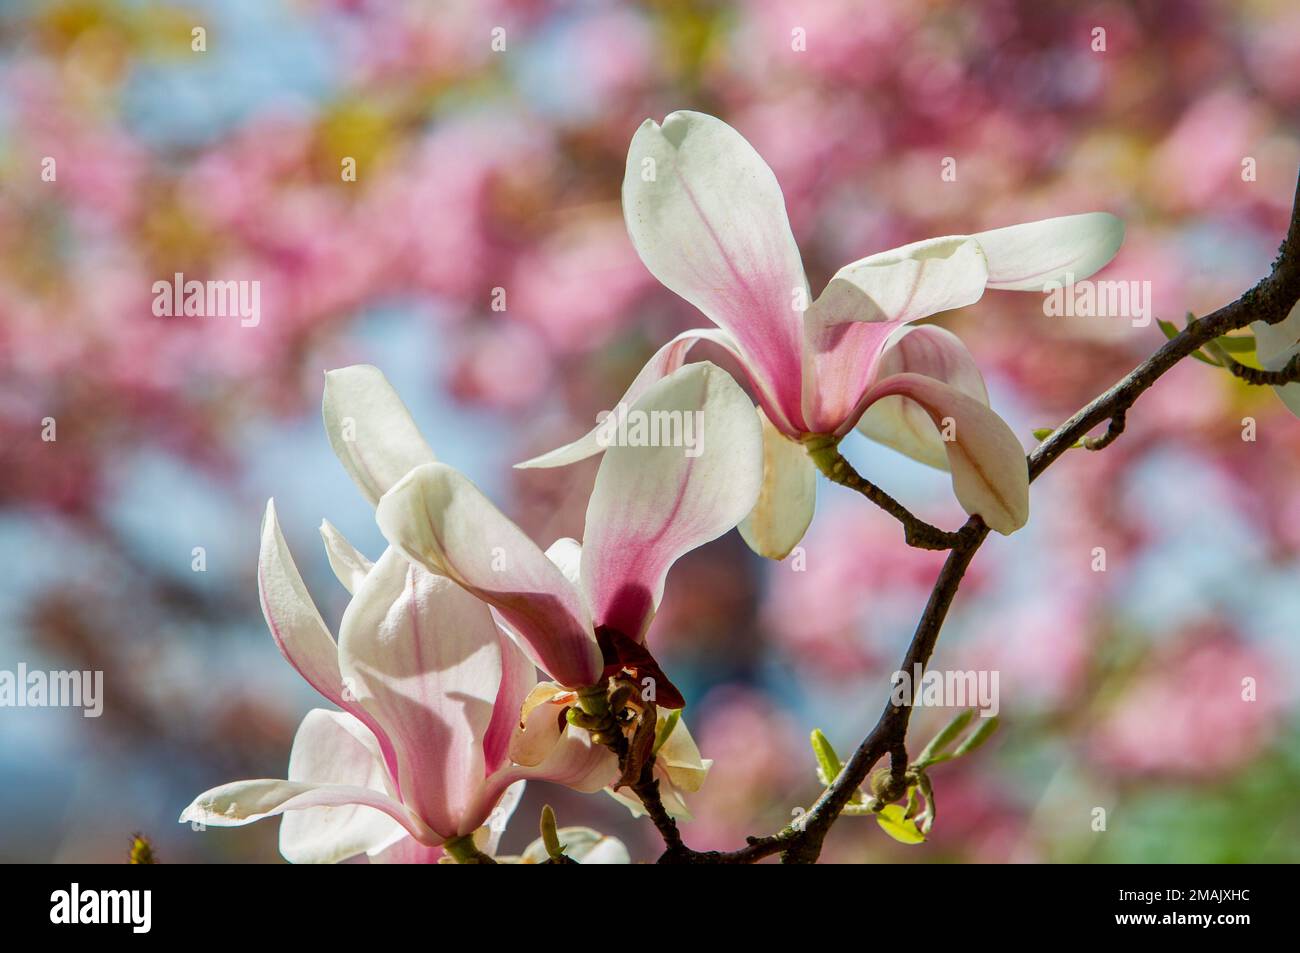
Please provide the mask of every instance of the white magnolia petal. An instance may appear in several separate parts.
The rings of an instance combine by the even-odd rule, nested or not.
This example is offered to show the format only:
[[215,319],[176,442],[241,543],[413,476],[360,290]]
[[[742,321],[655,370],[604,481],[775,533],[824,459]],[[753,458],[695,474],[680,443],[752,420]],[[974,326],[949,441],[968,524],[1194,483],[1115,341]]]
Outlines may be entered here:
[[816,499],[817,470],[802,445],[783,436],[758,408],[763,438],[763,478],[760,493],[753,509],[738,526],[739,532],[753,551],[765,557],[778,560],[784,559],[801,541],[814,515]]
[[593,743],[588,732],[570,726],[564,730],[552,751],[540,764],[533,766],[517,766],[509,769],[508,776],[513,779],[520,778],[558,783],[583,793],[593,793],[612,783],[619,774],[617,758],[608,748]]
[[326,429],[333,450],[365,497],[373,504],[394,484],[413,468],[437,459],[420,433],[404,403],[382,373],[371,365],[355,365],[327,372],[322,410]]
[[[904,327],[894,336],[882,355],[877,372],[877,379],[881,381],[892,374],[914,372],[939,380],[987,406],[989,402],[986,386],[974,359],[958,337],[945,329],[931,325]],[[857,428],[863,435],[927,465],[944,470],[948,469],[947,448],[940,431],[926,411],[916,402],[901,396],[890,396],[872,403],[858,421]]]
[[[627,847],[617,838],[604,835],[594,829],[582,827],[561,827],[555,832],[565,855],[578,864],[631,864],[631,859]],[[519,859],[521,864],[544,864],[549,856],[544,841],[540,837],[527,847]]]
[[485,771],[490,774],[500,770],[510,761],[510,747],[514,736],[519,729],[523,705],[537,683],[537,668],[503,627],[498,634],[502,665],[502,678],[493,708],[492,718],[483,741]]
[[376,864],[420,865],[441,863],[448,856],[440,845],[429,846],[421,843],[414,838],[409,836],[399,840],[387,847],[369,854],[369,863]]
[[412,824],[412,832],[418,829],[399,804],[381,793],[368,788],[336,785],[318,785],[278,779],[257,779],[227,783],[200,794],[181,814],[181,823],[200,823],[206,826],[240,826],[288,811],[326,805],[364,804],[385,812],[404,824]]
[[336,645],[302,579],[278,524],[274,501],[269,500],[262,523],[258,570],[259,594],[264,616],[276,645],[289,663],[323,696],[337,704],[341,703],[342,684],[338,669]]
[[343,535],[340,531],[327,520],[323,520],[320,529],[330,567],[339,581],[349,593],[354,594],[373,565],[372,561],[357,550]]
[[701,788],[713,763],[712,759],[704,759],[684,720],[678,720],[671,733],[656,752],[656,767],[662,768],[673,788],[690,793],[695,793]]
[[507,788],[491,812],[483,829],[487,834],[479,848],[493,857],[498,852],[500,840],[510,820],[521,802],[526,785],[526,780],[519,780]]
[[[671,787],[662,783],[664,779],[661,773],[656,768],[656,774],[661,780],[660,797],[664,807],[668,814],[677,819],[688,822],[694,819],[686,804]],[[608,795],[628,809],[634,818],[644,817],[646,813],[643,803],[635,796],[608,787],[603,790]]]
[[560,569],[566,579],[576,586],[580,585],[581,560],[582,546],[578,541],[568,537],[563,537],[556,540],[545,552],[548,559]]
[[974,303],[982,296],[988,277],[988,267],[985,254],[978,242],[967,236],[946,236],[916,242],[870,255],[841,268],[808,311],[805,322],[815,325],[833,325],[846,322],[909,322]]
[[279,526],[273,500],[268,503],[262,526],[258,568],[259,594],[263,612],[274,641],[283,656],[323,697],[359,718],[375,734],[390,770],[396,773],[396,762],[391,743],[383,729],[346,691],[338,660],[338,648],[309,594],[293,559]]
[[763,383],[762,390],[776,397],[789,419],[798,424],[802,353],[801,311],[809,298],[798,248],[791,231],[780,187],[770,168],[738,132],[717,118],[694,112],[674,112],[660,125],[648,119],[634,135],[629,151],[623,187],[623,211],[629,235],[643,262],[660,282],[696,306],[737,341],[752,377]]
[[868,393],[868,404],[891,395],[901,395],[913,400],[923,407],[937,427],[945,429],[953,438],[945,442],[955,495],[968,513],[980,516],[992,530],[1008,535],[1024,525],[1029,515],[1028,468],[1023,447],[1005,422],[985,404],[940,381],[917,373],[899,373],[883,379]]
[[[1283,369],[1295,355],[1300,353],[1300,304],[1299,302],[1282,322],[1272,325],[1262,322],[1254,322],[1251,326],[1256,338],[1257,354],[1261,367],[1274,371]],[[1300,416],[1300,383],[1291,383],[1273,388],[1293,415]]]
[[981,232],[971,236],[979,242],[987,256],[989,272],[988,287],[1005,290],[1043,291],[1048,283],[1087,278],[1111,261],[1122,244],[1125,224],[1110,213],[1092,212],[1048,219]]
[[522,766],[535,766],[542,763],[558,743],[564,728],[564,710],[574,703],[574,695],[553,682],[543,682],[537,684],[529,693],[522,704],[518,718],[518,723],[509,743],[509,759]]

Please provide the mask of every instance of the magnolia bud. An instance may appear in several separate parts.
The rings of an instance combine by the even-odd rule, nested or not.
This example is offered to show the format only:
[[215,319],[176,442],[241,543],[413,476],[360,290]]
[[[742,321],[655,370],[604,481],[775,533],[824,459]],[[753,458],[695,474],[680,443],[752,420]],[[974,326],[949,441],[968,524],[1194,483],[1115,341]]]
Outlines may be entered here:
[[881,768],[873,772],[870,781],[870,787],[873,794],[879,801],[887,803],[899,800],[905,794],[907,783],[905,778],[894,779],[891,768]]

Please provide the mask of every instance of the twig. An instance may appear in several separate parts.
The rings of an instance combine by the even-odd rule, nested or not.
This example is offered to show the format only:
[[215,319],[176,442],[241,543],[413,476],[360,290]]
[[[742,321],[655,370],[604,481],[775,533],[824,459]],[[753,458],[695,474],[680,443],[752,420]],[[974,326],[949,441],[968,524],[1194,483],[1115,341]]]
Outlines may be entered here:
[[945,531],[922,520],[882,489],[861,475],[839,451],[836,442],[821,440],[806,444],[808,455],[829,480],[860,493],[903,525],[907,545],[928,550],[948,550],[971,540],[971,533],[965,528],[955,532]]
[[1084,448],[1093,451],[1098,451],[1106,448],[1112,443],[1123,433],[1126,423],[1126,409],[1120,408],[1112,415],[1106,431],[1099,437],[1086,437],[1082,439],[1081,444]]
[[1238,361],[1222,348],[1212,342],[1207,347],[1230,373],[1252,385],[1261,386],[1279,386],[1300,381],[1300,354],[1292,357],[1284,367],[1273,371],[1252,367]]

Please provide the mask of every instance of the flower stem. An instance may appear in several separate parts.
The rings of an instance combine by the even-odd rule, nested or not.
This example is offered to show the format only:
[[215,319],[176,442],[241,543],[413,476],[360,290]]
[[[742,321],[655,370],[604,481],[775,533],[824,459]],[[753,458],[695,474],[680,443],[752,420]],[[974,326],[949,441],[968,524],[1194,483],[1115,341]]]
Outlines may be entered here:
[[479,850],[473,841],[472,835],[463,835],[444,842],[443,847],[447,854],[453,858],[457,864],[496,864],[495,860],[487,854]]
[[918,518],[885,491],[861,476],[838,450],[838,440],[825,434],[804,440],[808,455],[827,479],[860,493],[902,524],[907,544],[914,547],[931,550],[949,550],[970,541],[973,533],[966,527],[956,532],[946,532]]

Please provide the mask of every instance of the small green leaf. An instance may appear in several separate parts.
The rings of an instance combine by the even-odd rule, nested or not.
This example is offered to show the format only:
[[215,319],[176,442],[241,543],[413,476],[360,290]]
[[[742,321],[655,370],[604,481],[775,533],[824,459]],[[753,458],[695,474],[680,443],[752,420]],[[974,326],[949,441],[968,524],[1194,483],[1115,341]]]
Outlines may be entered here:
[[932,785],[928,776],[924,771],[919,771],[918,776],[918,786],[926,803],[925,813],[917,819],[917,825],[922,834],[928,836],[932,828],[934,821],[937,816],[937,809]]
[[[907,797],[903,818],[910,819],[916,817],[919,808],[918,793],[918,786],[914,785],[908,788]],[[918,777],[924,777],[923,771]]]
[[890,837],[904,844],[913,845],[923,843],[926,839],[915,823],[905,818],[905,809],[900,805],[891,804],[884,807],[876,816],[878,824]]
[[931,763],[951,745],[970,722],[974,714],[974,709],[966,709],[955,716],[940,732],[936,734],[921,753],[916,763],[918,767],[922,768]]
[[992,736],[999,726],[999,720],[997,716],[986,718],[981,718],[978,726],[958,747],[953,753],[953,757],[960,757],[972,752],[982,746]]
[[1160,329],[1169,340],[1173,338],[1180,332],[1172,322],[1159,319],[1157,319],[1157,323]]
[[1221,336],[1216,339],[1216,343],[1228,353],[1233,355],[1254,353],[1256,349],[1255,338],[1251,335],[1243,336]]
[[[1055,432],[1055,428],[1038,428],[1032,431],[1034,438],[1041,442],[1049,437]],[[1077,441],[1071,445],[1071,449],[1082,447],[1082,441]]]
[[817,762],[819,779],[823,785],[830,785],[839,774],[842,768],[842,762],[829,741],[820,729],[814,729],[811,734],[811,743]]

